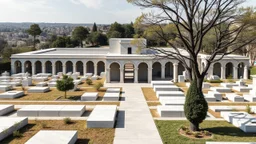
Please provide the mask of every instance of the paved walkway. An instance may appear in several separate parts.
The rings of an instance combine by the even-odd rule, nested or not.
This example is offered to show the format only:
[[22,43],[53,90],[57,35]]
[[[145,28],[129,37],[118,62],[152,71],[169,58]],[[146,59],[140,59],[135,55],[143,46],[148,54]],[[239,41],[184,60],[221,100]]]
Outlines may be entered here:
[[[142,92],[141,87],[148,87],[151,85],[145,84],[118,84],[118,86],[122,87],[124,92],[122,96],[124,97],[124,100],[121,102],[119,110],[120,111],[118,117],[116,129],[115,133],[114,144],[162,144],[162,141],[154,122],[147,104]],[[106,85],[110,87],[113,86],[117,86],[116,84],[112,85],[113,84],[108,84]]]

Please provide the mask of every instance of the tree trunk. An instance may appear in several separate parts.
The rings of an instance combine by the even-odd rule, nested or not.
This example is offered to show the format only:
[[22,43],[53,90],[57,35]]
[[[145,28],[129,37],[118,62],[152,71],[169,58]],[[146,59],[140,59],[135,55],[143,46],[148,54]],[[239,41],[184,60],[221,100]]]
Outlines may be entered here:
[[190,130],[193,131],[199,131],[199,123],[191,123],[190,121]]
[[34,36],[33,45],[34,50],[35,48],[35,44],[36,46],[35,42],[36,44],[35,39],[36,36]]
[[80,42],[81,48],[83,48],[83,41]]
[[67,94],[66,90],[64,96],[65,98],[66,100],[66,92]]

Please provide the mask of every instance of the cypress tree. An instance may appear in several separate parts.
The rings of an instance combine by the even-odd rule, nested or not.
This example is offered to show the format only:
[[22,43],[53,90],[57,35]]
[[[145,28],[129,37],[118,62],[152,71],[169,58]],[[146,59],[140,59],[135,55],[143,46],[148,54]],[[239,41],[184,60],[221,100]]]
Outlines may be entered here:
[[95,22],[92,29],[92,32],[97,32],[97,26]]

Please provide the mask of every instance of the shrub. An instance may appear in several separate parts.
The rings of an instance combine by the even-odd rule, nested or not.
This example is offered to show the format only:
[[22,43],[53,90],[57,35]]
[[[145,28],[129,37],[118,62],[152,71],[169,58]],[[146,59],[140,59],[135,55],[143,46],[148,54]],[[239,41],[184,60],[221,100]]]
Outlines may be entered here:
[[94,89],[100,90],[100,88],[104,86],[102,82],[97,83],[94,87],[96,88]]
[[205,131],[202,132],[206,135],[204,136],[211,136],[211,133],[210,132],[205,130]]
[[184,110],[186,117],[190,122],[190,127],[192,131],[198,131],[199,129],[199,124],[202,123],[205,118],[206,118],[208,109],[208,104],[205,99],[203,94],[202,91],[197,88],[197,82],[195,79],[191,84],[186,96],[186,102],[185,100]]
[[231,73],[227,78],[227,79],[232,80],[233,79],[233,75]]
[[18,137],[19,138],[23,136],[22,132],[21,134],[20,131],[17,130],[13,132],[13,137]]
[[246,105],[246,112],[250,114],[252,113],[252,111],[250,105],[248,105],[250,104]]
[[88,85],[92,85],[92,80],[91,79],[87,79],[86,82]]
[[65,124],[71,124],[72,122],[70,118],[64,118],[63,120]]
[[179,128],[184,131],[188,129],[186,126],[183,125]]

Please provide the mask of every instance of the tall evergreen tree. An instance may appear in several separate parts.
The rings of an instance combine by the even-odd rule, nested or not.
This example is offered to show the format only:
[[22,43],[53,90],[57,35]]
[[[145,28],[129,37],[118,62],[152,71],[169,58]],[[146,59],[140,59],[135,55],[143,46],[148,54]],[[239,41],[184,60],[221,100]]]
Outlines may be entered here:
[[95,22],[92,29],[92,32],[97,32],[97,26]]
[[39,26],[38,24],[34,24],[30,26],[30,27],[27,31],[27,33],[33,36],[33,47],[35,50],[36,40],[36,36],[40,35],[42,32],[42,31]]

